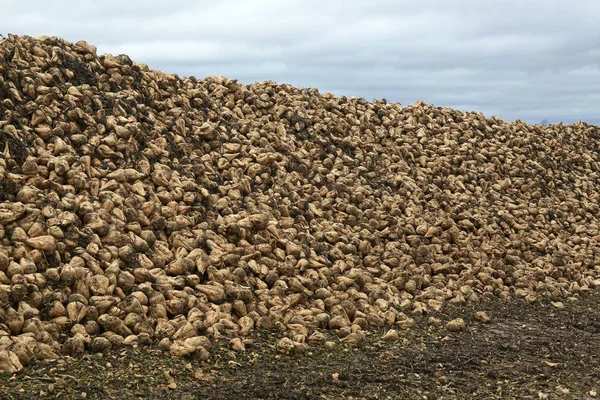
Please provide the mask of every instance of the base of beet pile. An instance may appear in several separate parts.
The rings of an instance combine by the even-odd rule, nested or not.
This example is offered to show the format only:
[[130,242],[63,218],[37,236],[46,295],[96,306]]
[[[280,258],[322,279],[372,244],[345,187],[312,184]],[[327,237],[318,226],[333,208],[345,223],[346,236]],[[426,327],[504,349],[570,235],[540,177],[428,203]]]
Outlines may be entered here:
[[[81,357],[65,357],[53,362],[38,362],[14,376],[0,374],[0,399],[27,400],[38,397],[68,399],[245,399],[321,399],[325,400],[354,399],[544,399],[592,399],[600,397],[600,358],[597,353],[600,333],[600,292],[596,290],[588,294],[573,296],[578,300],[561,302],[544,299],[530,304],[523,300],[484,299],[479,304],[448,306],[440,313],[434,311],[415,317],[415,326],[393,340],[387,328],[369,330],[360,347],[351,347],[341,344],[333,331],[324,330],[326,341],[335,345],[311,344],[306,352],[291,356],[279,354],[273,345],[279,335],[256,329],[245,337],[246,351],[239,351],[228,345],[232,334],[213,340],[208,363],[201,361],[200,356],[169,357],[153,346],[124,347],[106,354],[85,354]],[[450,332],[431,324],[431,318],[444,321],[463,318],[466,324],[464,331]],[[490,317],[489,323],[482,323],[479,316],[483,312]]]
[[[200,80],[162,73],[133,62],[126,55],[97,57],[95,47],[83,42],[73,44],[54,37],[8,37],[0,45],[0,370],[13,373],[32,363],[90,351],[104,353],[116,347],[157,344],[160,349],[181,356],[192,354],[210,361],[212,344],[223,336],[232,337],[229,345],[240,352],[255,329],[266,329],[276,333],[278,352],[293,353],[326,339],[327,328],[346,344],[359,345],[370,331],[388,327],[392,339],[415,324],[415,317],[443,310],[449,304],[476,304],[486,298],[522,298],[531,303],[543,297],[568,298],[600,286],[599,127],[586,124],[535,126],[419,103],[409,106],[341,97],[269,82],[245,86],[219,76]],[[465,329],[465,321],[459,317],[449,321],[429,321],[453,332]]]

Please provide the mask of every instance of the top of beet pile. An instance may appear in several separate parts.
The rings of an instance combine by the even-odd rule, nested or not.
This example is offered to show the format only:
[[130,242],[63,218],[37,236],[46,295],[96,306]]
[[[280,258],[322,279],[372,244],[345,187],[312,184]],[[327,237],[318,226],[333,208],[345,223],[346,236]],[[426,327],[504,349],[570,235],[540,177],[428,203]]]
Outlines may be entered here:
[[287,352],[324,339],[323,329],[331,329],[347,343],[358,343],[372,327],[410,328],[413,314],[443,309],[450,303],[476,303],[488,297],[522,297],[532,302],[541,296],[570,296],[600,286],[599,206],[600,182],[600,127],[586,124],[535,126],[419,103],[410,106],[336,96],[269,82],[245,85],[218,76],[201,80],[156,72],[123,56],[99,56],[87,42],[70,43],[54,37],[33,38],[11,36],[0,43],[0,370],[15,372],[25,364],[88,351],[106,351],[115,346],[160,343],[160,347],[178,355],[195,354],[207,360],[211,341],[220,336],[241,337],[232,341],[233,348],[243,349],[245,336],[254,328],[274,329],[282,338],[277,348]]

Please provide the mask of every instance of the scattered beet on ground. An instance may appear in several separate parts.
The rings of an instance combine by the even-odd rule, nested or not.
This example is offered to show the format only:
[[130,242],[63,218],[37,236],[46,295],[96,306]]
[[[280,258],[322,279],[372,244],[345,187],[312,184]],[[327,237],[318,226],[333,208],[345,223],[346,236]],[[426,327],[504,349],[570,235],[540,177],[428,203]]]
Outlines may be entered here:
[[[414,381],[414,389],[456,396],[474,392],[502,397],[511,390],[529,391],[523,377],[532,377],[542,399],[544,383],[531,373],[552,374],[567,366],[566,379],[548,380],[551,390],[588,390],[583,379],[596,379],[594,315],[581,331],[560,307],[579,313],[600,286],[600,127],[587,124],[537,126],[419,103],[410,105],[336,96],[269,82],[244,85],[223,77],[200,79],[166,74],[136,63],[127,56],[96,55],[96,48],[82,41],[74,44],[55,37],[10,36],[0,41],[0,372],[17,375],[7,385],[39,380],[26,371],[47,371],[54,391],[85,382],[59,370],[92,368],[90,385],[114,367],[124,378],[150,367],[141,377],[172,363],[170,395],[186,396],[185,363],[193,361],[208,369],[223,364],[233,375],[219,374],[210,396],[230,396],[222,390],[239,391],[240,395],[264,397],[269,386],[311,398],[319,389],[377,395],[376,387],[404,390]],[[251,358],[266,359],[261,375],[250,374]],[[486,303],[505,317],[472,313]],[[546,357],[552,360],[545,366],[529,362],[527,357]],[[535,314],[547,302],[556,314]],[[144,388],[162,397],[160,386]],[[566,361],[554,361],[552,352],[561,353]],[[203,390],[195,380],[189,394]],[[575,337],[588,344],[579,349]],[[127,367],[128,359],[141,367]]]
[[[383,399],[594,399],[600,397],[600,359],[598,349],[600,342],[600,293],[582,296],[577,302],[552,305],[550,301],[542,301],[532,304],[519,300],[508,302],[497,300],[486,301],[476,306],[455,306],[435,318],[466,316],[466,331],[449,333],[436,329],[427,329],[426,317],[419,317],[416,326],[394,342],[379,341],[379,332],[374,332],[359,349],[340,346],[330,352],[322,346],[313,346],[310,353],[294,356],[278,354],[273,345],[275,338],[263,331],[251,334],[253,344],[243,353],[232,351],[216,342],[209,364],[196,359],[174,358],[152,348],[124,349],[105,355],[95,354],[27,367],[17,375],[0,378],[0,397],[8,399],[51,398],[80,399]],[[473,313],[484,310],[491,319],[485,325],[475,320]]]

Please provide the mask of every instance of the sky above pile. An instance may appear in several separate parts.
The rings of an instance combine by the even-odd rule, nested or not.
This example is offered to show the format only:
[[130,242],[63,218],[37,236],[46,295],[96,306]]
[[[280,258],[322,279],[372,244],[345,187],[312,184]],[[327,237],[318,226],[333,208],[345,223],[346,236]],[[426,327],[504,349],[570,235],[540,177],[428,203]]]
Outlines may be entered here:
[[221,75],[247,83],[266,80],[314,88],[339,95],[364,97],[368,100],[384,98],[407,105],[420,99],[433,104],[498,116],[507,120],[519,119],[532,123],[543,121],[571,123],[580,120],[600,125],[600,1],[594,0],[510,0],[363,0],[242,0],[200,1],[189,0],[101,1],[22,1],[0,0],[0,33],[59,36],[70,41],[85,40],[98,47],[98,53],[127,54],[135,61],[166,72],[200,78],[211,75]]

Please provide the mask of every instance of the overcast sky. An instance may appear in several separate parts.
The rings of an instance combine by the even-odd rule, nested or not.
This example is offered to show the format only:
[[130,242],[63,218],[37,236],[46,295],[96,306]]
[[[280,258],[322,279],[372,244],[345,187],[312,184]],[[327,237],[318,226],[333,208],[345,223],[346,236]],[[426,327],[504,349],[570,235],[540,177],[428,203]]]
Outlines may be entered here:
[[420,99],[436,105],[476,111],[510,120],[520,119],[533,123],[543,121],[570,123],[581,119],[591,123],[600,122],[600,0],[488,0],[319,0],[229,0],[195,1],[191,0],[101,1],[24,1],[0,0],[0,33],[59,36],[70,41],[85,40],[98,47],[98,53],[126,54],[136,61],[167,72],[200,78],[211,75],[222,75],[247,83],[268,80],[304,87],[316,87],[321,92],[363,97],[368,100],[383,98],[407,105]]

